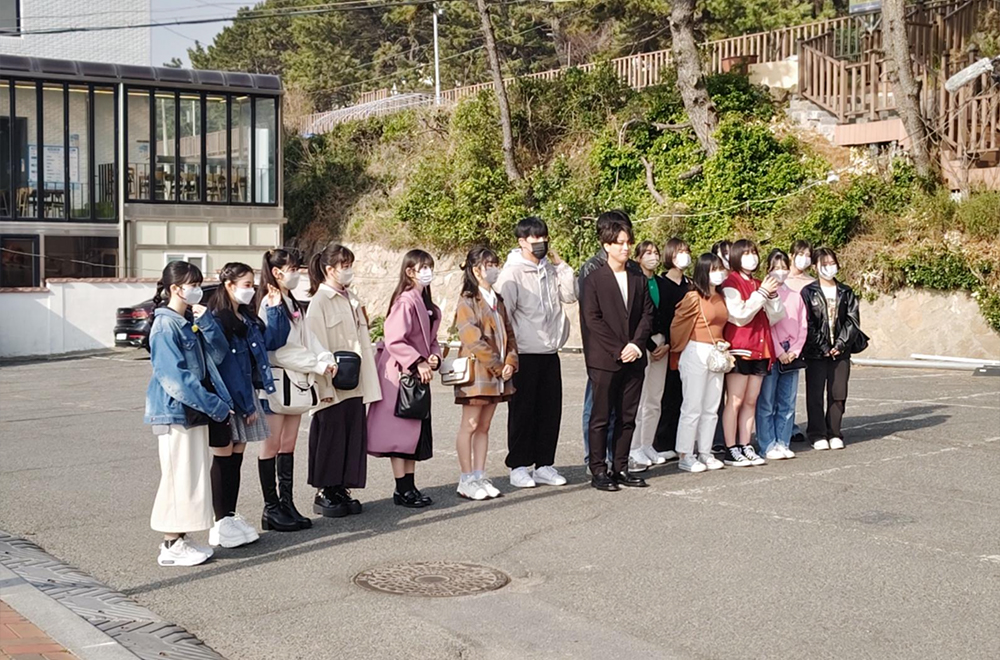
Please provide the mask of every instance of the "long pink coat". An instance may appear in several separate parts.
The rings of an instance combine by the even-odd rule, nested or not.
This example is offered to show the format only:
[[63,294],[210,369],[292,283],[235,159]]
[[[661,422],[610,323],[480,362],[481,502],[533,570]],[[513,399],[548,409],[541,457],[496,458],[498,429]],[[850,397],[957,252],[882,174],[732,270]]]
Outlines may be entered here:
[[368,453],[374,456],[380,456],[386,453],[414,453],[419,441],[422,421],[395,417],[395,408],[399,387],[399,373],[404,370],[408,371],[419,361],[433,355],[442,356],[437,337],[441,319],[441,310],[434,306],[436,319],[432,322],[421,294],[413,288],[404,293],[395,301],[384,324],[384,341],[378,343],[376,361],[382,395],[382,400],[371,404],[368,413],[367,425],[368,437]]

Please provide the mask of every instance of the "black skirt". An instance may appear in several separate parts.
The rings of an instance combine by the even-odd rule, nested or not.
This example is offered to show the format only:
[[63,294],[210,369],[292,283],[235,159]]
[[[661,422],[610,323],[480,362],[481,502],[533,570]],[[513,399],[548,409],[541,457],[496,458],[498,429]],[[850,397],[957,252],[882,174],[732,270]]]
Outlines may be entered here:
[[367,427],[365,406],[361,397],[355,397],[316,412],[311,421],[309,436],[308,483],[315,488],[364,488],[366,484],[367,444]]
[[381,454],[381,456],[397,458],[406,460],[423,461],[430,459],[433,455],[433,444],[431,420],[429,418],[422,420],[421,430],[417,445],[413,454],[408,454],[396,452],[392,452]]
[[753,359],[737,358],[735,368],[735,372],[742,375],[751,376],[766,376],[769,371],[769,359]]

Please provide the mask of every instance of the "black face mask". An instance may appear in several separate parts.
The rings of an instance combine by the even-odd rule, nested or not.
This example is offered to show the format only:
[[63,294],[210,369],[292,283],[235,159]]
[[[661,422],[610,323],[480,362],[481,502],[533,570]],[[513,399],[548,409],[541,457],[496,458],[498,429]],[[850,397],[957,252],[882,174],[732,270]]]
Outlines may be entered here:
[[540,260],[546,256],[548,251],[548,241],[539,241],[541,242],[531,243],[531,250],[534,257]]

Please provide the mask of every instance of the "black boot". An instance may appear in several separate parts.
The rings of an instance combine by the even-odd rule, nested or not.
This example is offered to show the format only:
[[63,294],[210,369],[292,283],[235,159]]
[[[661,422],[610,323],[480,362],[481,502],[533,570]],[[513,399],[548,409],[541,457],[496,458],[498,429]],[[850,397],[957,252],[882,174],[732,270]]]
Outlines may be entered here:
[[258,459],[258,470],[265,504],[262,516],[261,526],[263,530],[290,531],[296,531],[300,529],[300,525],[282,506],[277,494],[276,483],[276,458]]
[[279,498],[282,506],[299,525],[301,529],[307,529],[312,527],[312,521],[300,513],[294,505],[293,494],[294,455],[290,453],[279,453],[276,458]]

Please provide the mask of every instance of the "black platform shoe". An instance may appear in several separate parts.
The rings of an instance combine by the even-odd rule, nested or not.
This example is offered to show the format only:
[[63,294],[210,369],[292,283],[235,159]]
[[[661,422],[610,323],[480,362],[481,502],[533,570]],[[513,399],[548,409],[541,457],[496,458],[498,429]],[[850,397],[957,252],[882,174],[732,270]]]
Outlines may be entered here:
[[314,500],[313,509],[314,513],[330,518],[337,518],[344,517],[350,514],[349,506],[335,489],[329,488],[321,491],[317,494]]
[[342,501],[346,503],[350,514],[355,515],[362,513],[362,505],[360,501],[352,497],[349,490],[342,487],[338,489],[338,495]]

